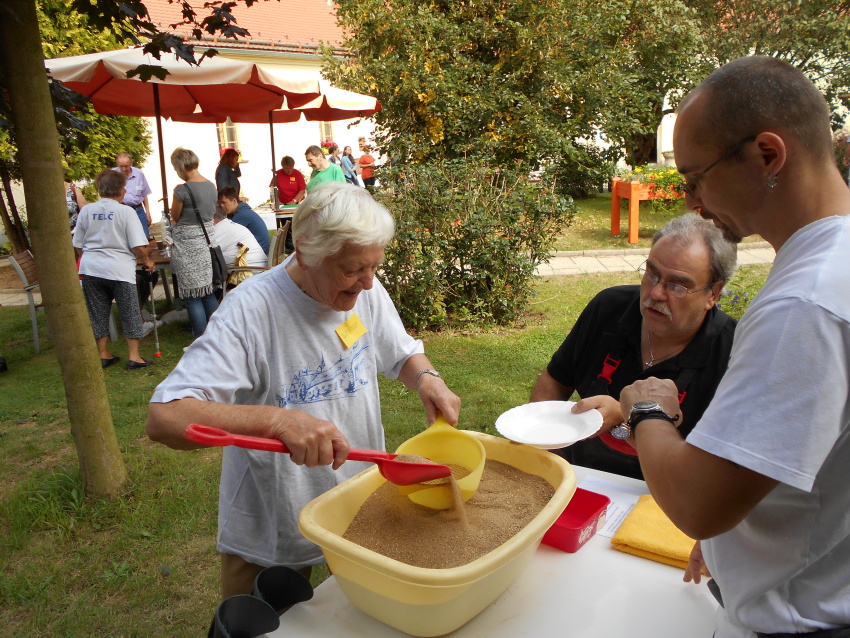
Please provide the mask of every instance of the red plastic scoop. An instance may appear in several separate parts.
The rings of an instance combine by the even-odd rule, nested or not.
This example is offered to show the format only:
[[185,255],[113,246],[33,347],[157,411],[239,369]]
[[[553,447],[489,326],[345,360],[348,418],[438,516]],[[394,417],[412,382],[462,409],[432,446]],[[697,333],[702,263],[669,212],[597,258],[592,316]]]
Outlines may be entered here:
[[[373,450],[349,449],[348,460],[372,462],[376,464],[381,474],[390,482],[397,485],[412,485],[451,476],[451,469],[445,465],[421,463],[395,460],[396,454]],[[199,424],[191,424],[185,429],[184,436],[187,440],[207,446],[233,446],[250,449],[286,453],[290,452],[284,443],[278,440],[230,433],[220,429]]]

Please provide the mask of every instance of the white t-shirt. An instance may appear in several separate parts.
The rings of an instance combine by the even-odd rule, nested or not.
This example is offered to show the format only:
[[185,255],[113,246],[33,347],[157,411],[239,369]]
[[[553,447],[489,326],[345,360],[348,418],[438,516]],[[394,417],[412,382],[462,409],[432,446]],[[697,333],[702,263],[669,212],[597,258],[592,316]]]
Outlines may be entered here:
[[[383,286],[376,279],[373,288],[360,293],[353,311],[337,312],[309,297],[296,286],[284,267],[278,267],[246,280],[226,296],[204,332],[183,357],[173,372],[157,387],[151,402],[166,402],[187,397],[240,405],[268,405],[301,410],[334,423],[355,448],[384,449],[377,373],[395,379],[410,355],[424,352],[423,344],[407,335],[396,310]],[[328,466],[309,468],[295,465],[287,454],[246,450],[229,446],[224,450],[220,488],[218,550],[263,566],[282,564],[296,567],[324,563],[320,549],[299,534],[297,521],[301,508],[311,500],[371,465],[351,460],[335,471]],[[334,331],[355,312],[368,331],[348,349]]]
[[690,444],[781,482],[735,529],[701,543],[707,564],[720,587],[726,608],[719,610],[716,638],[753,636],[752,631],[775,633],[801,633],[850,624],[850,215],[819,220],[797,231],[779,250],[768,279],[737,326],[729,367],[708,409],[687,439]]
[[86,275],[135,284],[136,257],[132,250],[133,247],[147,246],[148,242],[137,215],[133,209],[114,200],[104,198],[83,207],[80,212],[73,238],[73,246],[83,249],[79,272]]
[[251,232],[246,227],[236,223],[229,219],[224,219],[214,225],[216,242],[222,250],[225,260],[229,266],[233,266],[239,249],[237,243],[245,244],[249,249],[246,255],[248,266],[257,266],[264,267],[268,265],[268,257]]

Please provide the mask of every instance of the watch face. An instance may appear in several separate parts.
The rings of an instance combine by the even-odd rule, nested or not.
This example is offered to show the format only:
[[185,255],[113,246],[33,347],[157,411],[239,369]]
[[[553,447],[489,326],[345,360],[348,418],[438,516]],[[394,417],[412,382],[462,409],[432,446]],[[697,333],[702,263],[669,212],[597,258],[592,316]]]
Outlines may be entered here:
[[623,423],[615,427],[610,430],[610,434],[615,438],[619,440],[624,440],[628,439],[631,433],[631,428],[627,424]]
[[661,409],[658,403],[651,400],[643,400],[635,403],[632,408],[633,411],[646,411],[650,410]]

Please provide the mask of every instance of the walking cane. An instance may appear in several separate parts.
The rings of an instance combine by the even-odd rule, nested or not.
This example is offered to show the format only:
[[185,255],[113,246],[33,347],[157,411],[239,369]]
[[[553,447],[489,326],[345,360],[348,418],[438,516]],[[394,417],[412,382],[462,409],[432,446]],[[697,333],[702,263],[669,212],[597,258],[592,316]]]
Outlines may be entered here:
[[158,340],[157,321],[153,291],[152,273],[146,270],[146,277],[148,284],[150,299],[151,313],[153,321],[155,338],[155,357],[159,358],[163,355],[160,350],[160,345]]

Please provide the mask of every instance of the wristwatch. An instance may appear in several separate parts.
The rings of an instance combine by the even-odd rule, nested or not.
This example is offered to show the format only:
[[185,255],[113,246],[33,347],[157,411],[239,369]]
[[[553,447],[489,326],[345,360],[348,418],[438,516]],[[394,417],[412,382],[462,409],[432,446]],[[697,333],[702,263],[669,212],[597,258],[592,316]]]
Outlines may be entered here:
[[613,428],[610,433],[613,437],[619,440],[627,440],[634,432],[638,423],[648,418],[665,420],[673,424],[679,419],[679,415],[672,417],[664,410],[662,406],[655,401],[649,400],[643,400],[637,402],[632,406],[628,420]]
[[416,377],[416,381],[418,384],[420,377],[424,374],[428,374],[434,376],[438,378],[442,378],[441,374],[437,371],[433,369],[427,368],[420,370]]

